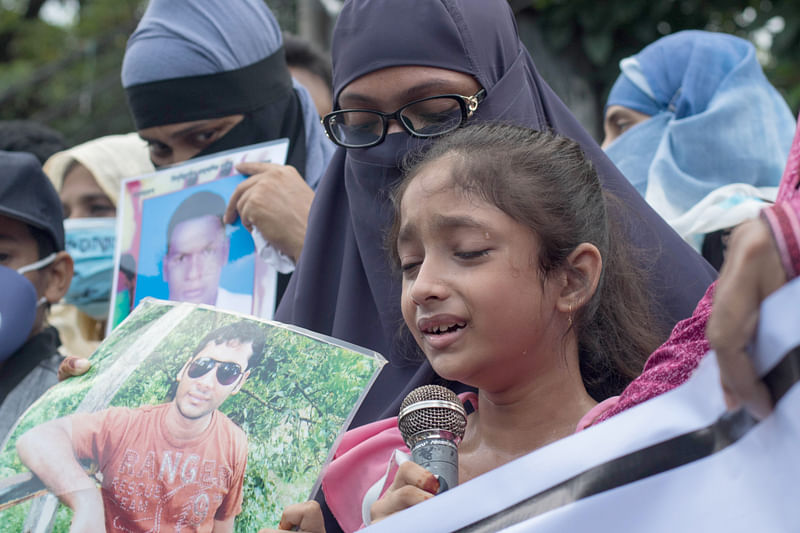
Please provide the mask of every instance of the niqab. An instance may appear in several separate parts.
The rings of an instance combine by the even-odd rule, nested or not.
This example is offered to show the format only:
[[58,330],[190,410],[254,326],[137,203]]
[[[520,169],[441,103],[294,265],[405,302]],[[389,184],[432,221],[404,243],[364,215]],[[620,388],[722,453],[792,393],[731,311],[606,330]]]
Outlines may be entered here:
[[285,61],[281,31],[275,18],[263,0],[213,1],[197,1],[151,0],[137,28],[129,39],[122,67],[122,83],[126,90],[137,129],[243,113],[246,117],[229,132],[198,155],[204,155],[286,136],[290,141],[287,164],[294,165],[310,186],[315,188],[334,150],[334,146],[325,136],[309,92],[290,77]]
[[[624,211],[615,213],[629,231],[631,241],[653,255],[653,287],[672,324],[689,315],[714,277],[714,271],[651,210],[537,73],[533,61],[519,39],[513,15],[506,0],[357,0],[347,2],[339,15],[334,33],[332,53],[335,101],[347,83],[381,68],[406,65],[433,66],[470,74],[488,91],[473,120],[507,121],[537,129],[550,128],[579,142],[599,171],[604,187],[614,192],[624,203]],[[400,278],[393,273],[384,245],[384,233],[391,224],[392,210],[387,193],[400,177],[399,162],[410,151],[427,143],[403,133],[389,134],[384,143],[368,149],[338,150],[322,180],[311,211],[307,236],[300,261],[275,318],[336,337],[380,352],[390,361],[357,413],[352,427],[397,414],[400,402],[411,389],[438,379],[406,332],[400,314]],[[464,387],[453,383],[456,391]]]

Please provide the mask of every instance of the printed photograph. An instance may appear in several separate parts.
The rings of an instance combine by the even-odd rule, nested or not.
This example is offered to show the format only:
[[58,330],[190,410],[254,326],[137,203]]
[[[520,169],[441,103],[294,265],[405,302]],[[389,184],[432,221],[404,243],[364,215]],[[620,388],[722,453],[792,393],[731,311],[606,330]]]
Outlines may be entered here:
[[249,314],[253,311],[254,277],[254,242],[240,221],[228,226],[222,221],[228,201],[235,188],[245,178],[237,175],[185,189],[177,192],[146,199],[143,203],[142,230],[135,284],[134,307],[145,297],[212,305],[226,310]]
[[337,439],[385,362],[381,355],[302,330],[197,305],[146,299],[102,344],[92,357],[92,370],[84,377],[71,379],[52,388],[24,414],[0,448],[0,523],[10,531],[68,531],[73,520],[93,525],[104,519],[107,530],[158,531],[207,530],[233,524],[235,531],[248,532],[278,522],[283,506],[309,498]]
[[[143,297],[170,299],[169,283],[165,277],[177,273],[180,269],[163,268],[167,251],[170,216],[179,208],[179,203],[191,196],[187,191],[209,190],[221,196],[226,203],[235,186],[246,177],[237,173],[235,165],[248,161],[260,161],[284,164],[288,148],[288,139],[278,139],[198,158],[123,182],[118,203],[115,260],[110,317],[107,327],[107,334],[125,319]],[[253,254],[252,239],[237,220],[236,225],[225,228],[230,254],[225,267],[220,269],[216,292],[211,288],[209,293],[195,300],[191,290],[177,289],[191,296],[184,301],[203,301],[221,296],[229,305],[223,308],[250,313],[265,319],[272,319],[277,289],[277,271]],[[180,217],[192,215],[189,211],[207,209],[219,210],[219,203],[196,200],[194,207],[188,206],[181,210]],[[189,223],[178,234],[187,233],[189,229],[198,227],[197,223]],[[259,283],[253,287],[254,272],[258,274]],[[238,269],[243,269],[248,276],[241,278]],[[214,269],[202,269],[211,275]],[[251,258],[240,261],[249,253]],[[217,188],[216,182],[226,183]],[[218,247],[219,256],[224,250]]]

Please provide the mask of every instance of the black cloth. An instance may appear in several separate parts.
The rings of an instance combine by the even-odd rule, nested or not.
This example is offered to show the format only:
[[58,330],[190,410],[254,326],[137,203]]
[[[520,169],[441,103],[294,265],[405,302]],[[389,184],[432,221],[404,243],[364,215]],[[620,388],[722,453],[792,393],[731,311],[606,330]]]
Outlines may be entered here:
[[[244,118],[222,137],[193,157],[199,157],[262,142],[283,138],[290,139],[286,163],[294,167],[305,180],[307,151],[303,109],[298,95],[293,86],[285,60],[284,48],[280,47],[276,52],[261,61],[239,69],[212,74],[168,79],[135,85],[125,88],[131,112],[138,129],[172,123],[215,118],[243,113]],[[278,274],[276,302],[280,302],[290,279],[290,274]]]
[[0,406],[9,393],[39,364],[57,354],[58,348],[61,344],[57,330],[49,325],[41,332],[28,340],[13,354],[6,360],[0,369]]
[[[336,98],[348,83],[376,69],[402,65],[422,65],[449,69],[473,75],[488,93],[472,120],[508,121],[536,129],[550,129],[578,141],[597,169],[604,187],[614,192],[622,201],[623,209],[611,212],[629,232],[628,238],[652,263],[652,290],[665,309],[670,325],[690,315],[716,272],[648,206],[538,74],[532,60],[519,39],[512,12],[506,0],[357,0],[347,2],[338,18],[333,37],[334,94]],[[390,226],[392,212],[387,193],[400,177],[399,162],[408,151],[428,143],[397,132],[375,147],[337,151],[320,183],[310,215],[307,236],[300,260],[275,319],[337,337],[382,353],[389,361],[356,415],[352,427],[397,414],[400,402],[411,389],[437,379],[404,330],[400,309],[400,280],[393,275],[383,244],[385,230]]]
[[0,180],[0,214],[15,219],[42,230],[52,239],[53,248],[57,251],[64,250],[65,242],[62,204],[59,197],[35,156],[29,153],[0,151],[0,168],[3,174]]

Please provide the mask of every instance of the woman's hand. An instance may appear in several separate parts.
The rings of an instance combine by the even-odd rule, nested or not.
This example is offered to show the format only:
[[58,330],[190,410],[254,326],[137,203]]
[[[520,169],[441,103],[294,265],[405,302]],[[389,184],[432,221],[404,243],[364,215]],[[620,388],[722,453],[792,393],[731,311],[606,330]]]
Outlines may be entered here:
[[715,291],[712,311],[707,327],[706,334],[716,353],[726,402],[731,409],[742,405],[759,419],[766,417],[772,410],[771,398],[767,389],[756,373],[746,349],[755,333],[759,317],[760,304],[769,295],[787,282],[787,277],[779,256],[776,244],[766,222],[759,218],[744,223],[735,229],[731,235],[726,256]]
[[279,250],[297,262],[304,243],[308,216],[314,193],[293,166],[251,162],[237,164],[236,170],[251,177],[238,185],[231,196],[223,221],[228,224],[233,223],[238,214],[246,228],[250,231],[253,226],[257,227],[264,238]]
[[74,356],[68,356],[60,363],[57,374],[59,381],[63,381],[68,378],[85,374],[90,369],[91,365],[90,361],[85,358]]
[[427,470],[413,462],[407,461],[399,466],[397,473],[392,483],[381,498],[372,505],[370,510],[372,522],[376,522],[393,514],[431,498],[439,491],[439,480]]
[[284,510],[277,530],[271,529],[262,529],[258,533],[274,533],[278,531],[299,531],[307,533],[325,533],[324,519],[319,504],[314,500],[291,505]]

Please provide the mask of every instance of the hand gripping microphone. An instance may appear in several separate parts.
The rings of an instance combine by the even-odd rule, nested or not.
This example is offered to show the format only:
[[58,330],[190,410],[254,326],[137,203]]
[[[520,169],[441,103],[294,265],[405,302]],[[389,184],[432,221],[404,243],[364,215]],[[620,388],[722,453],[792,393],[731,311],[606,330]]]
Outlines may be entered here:
[[413,461],[437,476],[440,484],[439,493],[458,485],[458,458],[457,447],[464,435],[466,426],[466,412],[459,398],[453,391],[439,385],[425,385],[410,392],[402,402],[398,420],[399,430],[406,444],[411,451]]

